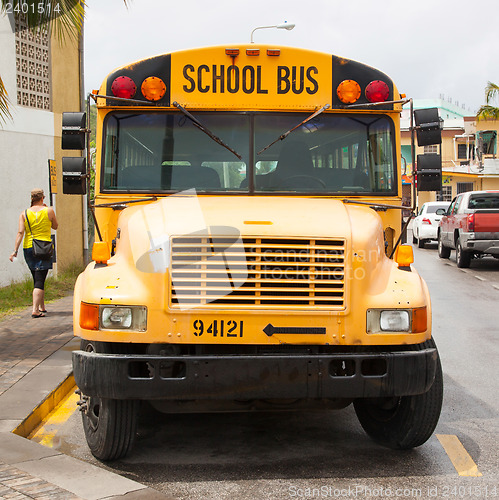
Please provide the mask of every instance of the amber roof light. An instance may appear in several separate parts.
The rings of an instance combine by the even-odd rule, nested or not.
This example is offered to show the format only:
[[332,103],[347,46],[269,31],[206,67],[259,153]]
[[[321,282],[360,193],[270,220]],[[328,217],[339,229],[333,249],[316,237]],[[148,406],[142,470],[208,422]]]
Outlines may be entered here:
[[152,76],[145,79],[141,85],[141,89],[142,93],[147,100],[153,101],[157,101],[161,99],[164,95],[166,91],[166,86],[164,82],[159,77]]
[[344,80],[338,85],[337,90],[337,94],[340,101],[346,104],[352,104],[356,102],[359,98],[361,94],[361,90],[360,86],[356,81],[352,80]]

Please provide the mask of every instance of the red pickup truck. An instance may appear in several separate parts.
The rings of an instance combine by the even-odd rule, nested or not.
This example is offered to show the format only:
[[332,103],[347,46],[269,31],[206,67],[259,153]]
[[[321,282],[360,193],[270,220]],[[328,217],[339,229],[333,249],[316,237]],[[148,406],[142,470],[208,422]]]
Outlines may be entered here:
[[456,249],[456,262],[458,267],[463,268],[469,267],[472,258],[481,257],[487,253],[499,259],[499,191],[470,191],[458,195],[451,203],[447,211],[442,213],[443,217],[440,222],[437,235],[438,239],[438,253],[440,258],[449,258],[452,249]]

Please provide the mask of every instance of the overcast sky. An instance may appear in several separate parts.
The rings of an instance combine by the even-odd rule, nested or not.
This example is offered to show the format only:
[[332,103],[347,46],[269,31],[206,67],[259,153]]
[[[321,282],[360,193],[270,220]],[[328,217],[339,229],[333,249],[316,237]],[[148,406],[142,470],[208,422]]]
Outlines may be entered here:
[[286,45],[331,53],[371,65],[388,74],[394,81],[400,92],[414,98],[439,98],[442,93],[445,99],[463,105],[472,115],[484,101],[484,88],[489,80],[499,85],[499,31],[496,26],[499,15],[499,0],[491,0],[339,0],[129,0],[128,10],[122,0],[87,0],[88,7],[85,30],[85,78],[86,92],[99,87],[102,81],[114,68],[136,60],[181,49],[213,45],[232,45],[249,42],[252,29],[258,26],[275,25],[286,21],[297,25],[292,31],[270,29],[255,31],[254,42]]

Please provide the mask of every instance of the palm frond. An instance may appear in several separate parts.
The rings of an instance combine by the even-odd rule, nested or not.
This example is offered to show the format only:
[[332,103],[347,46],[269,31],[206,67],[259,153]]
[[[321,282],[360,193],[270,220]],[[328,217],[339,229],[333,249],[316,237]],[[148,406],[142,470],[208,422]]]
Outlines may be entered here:
[[8,95],[1,77],[0,78],[0,123],[5,123],[7,118],[12,118],[9,109],[9,100]]
[[499,120],[499,107],[497,107],[489,105],[484,105],[482,106],[481,106],[477,114],[477,119],[478,121],[490,119],[491,120]]
[[499,95],[499,86],[489,81],[486,86],[485,89],[486,104],[490,104],[493,99]]
[[[70,39],[77,40],[82,31],[85,13],[86,4],[85,0],[59,0],[61,8],[61,12],[58,16],[53,16],[50,20],[51,29],[54,30],[56,37],[62,44],[68,36]],[[44,0],[51,3],[54,0]]]

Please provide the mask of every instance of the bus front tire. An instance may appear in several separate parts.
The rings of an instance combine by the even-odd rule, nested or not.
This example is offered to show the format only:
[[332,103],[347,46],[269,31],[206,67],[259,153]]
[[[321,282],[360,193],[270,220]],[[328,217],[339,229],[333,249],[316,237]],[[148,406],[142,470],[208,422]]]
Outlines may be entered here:
[[124,457],[131,449],[135,439],[137,425],[138,401],[118,400],[90,397],[87,401],[87,409],[82,414],[82,419],[85,436],[90,450],[97,459],[104,461],[115,460]]
[[[410,449],[421,445],[427,441],[432,434],[437,424],[441,410],[443,395],[443,381],[441,365],[438,358],[436,372],[434,381],[430,389],[425,393],[419,395],[405,396],[393,398],[365,399],[359,399],[354,402],[354,407],[361,425],[367,434],[378,444],[394,449]],[[431,339],[422,345],[429,347],[436,346]]]
[[[85,396],[81,395],[82,424],[89,449],[96,458],[103,461],[116,460],[125,456],[132,448],[135,440],[138,416],[139,402],[134,400],[119,400]],[[122,351],[124,346],[107,343],[82,340],[80,349],[89,352],[114,353]]]

